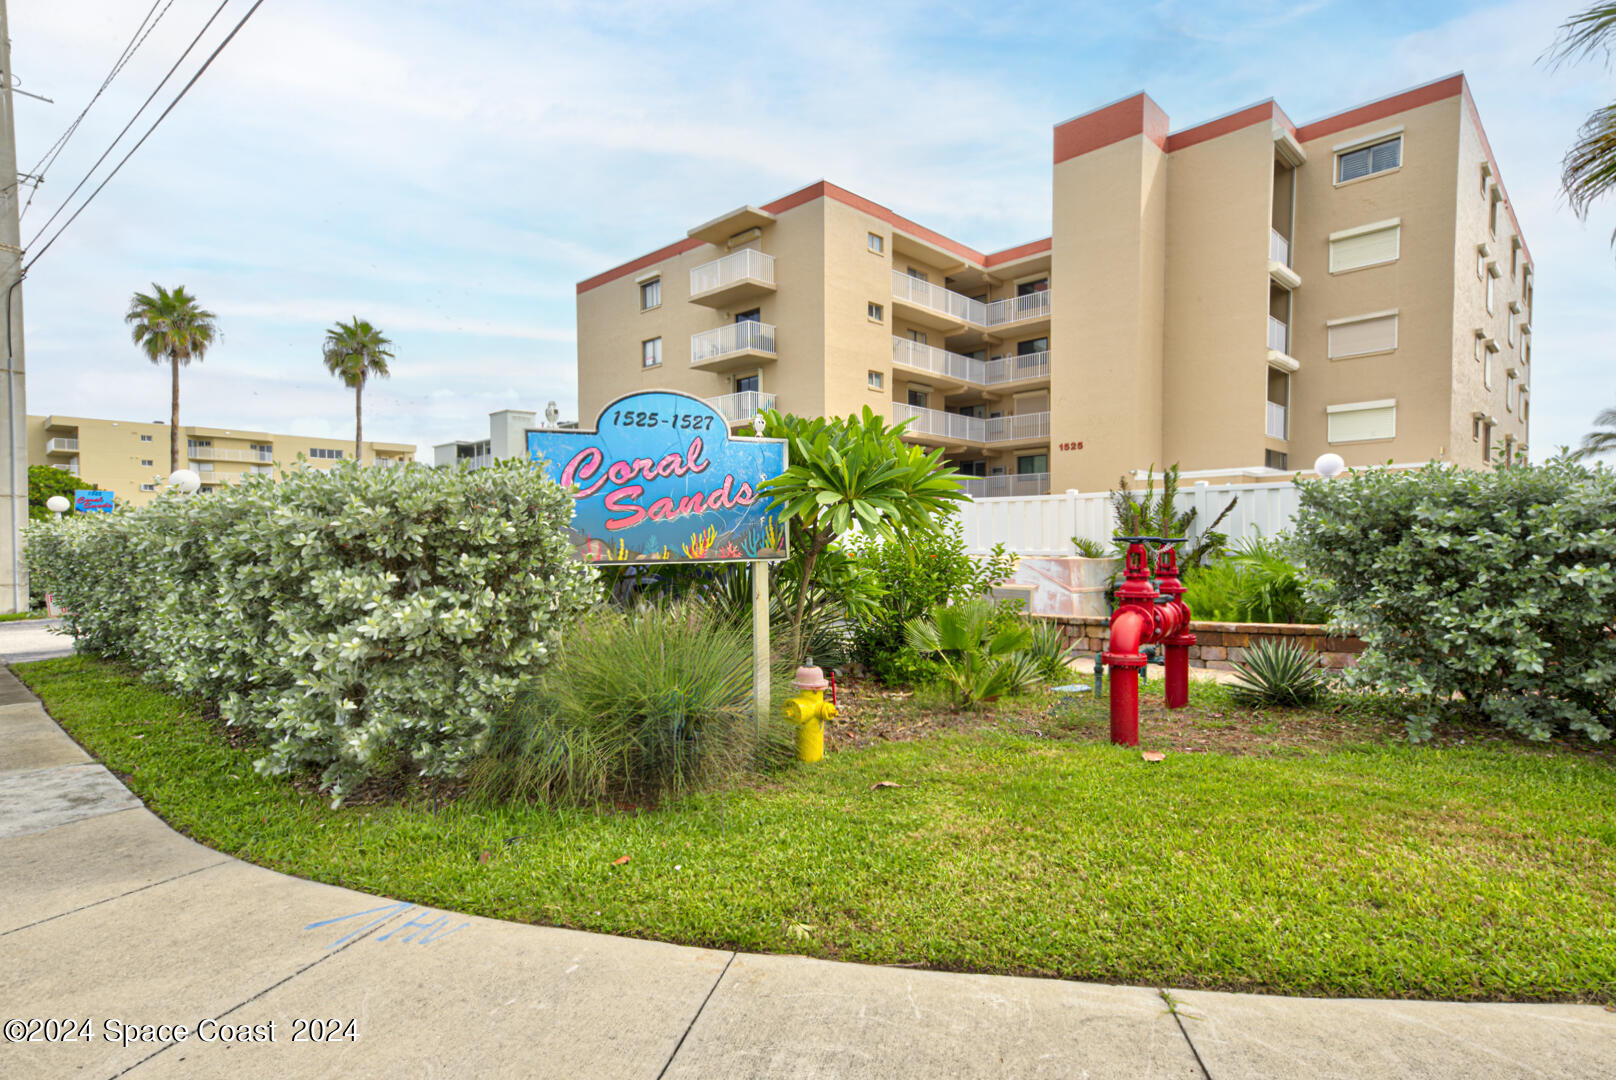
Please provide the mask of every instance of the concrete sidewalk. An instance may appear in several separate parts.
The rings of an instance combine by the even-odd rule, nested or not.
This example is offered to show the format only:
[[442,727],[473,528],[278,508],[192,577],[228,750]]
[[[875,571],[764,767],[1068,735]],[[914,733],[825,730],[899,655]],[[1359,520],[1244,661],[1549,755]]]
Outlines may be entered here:
[[1593,1078],[1610,1076],[1616,1056],[1616,1015],[1596,1006],[1533,1006],[1295,999],[1188,991],[1158,989],[920,971],[698,949],[469,917],[288,877],[205,849],[168,828],[58,728],[8,669],[0,672],[0,1020],[73,1021],[40,1028],[36,1041],[0,1042],[0,1077],[459,1077],[672,1078],[787,1077],[1404,1078]]

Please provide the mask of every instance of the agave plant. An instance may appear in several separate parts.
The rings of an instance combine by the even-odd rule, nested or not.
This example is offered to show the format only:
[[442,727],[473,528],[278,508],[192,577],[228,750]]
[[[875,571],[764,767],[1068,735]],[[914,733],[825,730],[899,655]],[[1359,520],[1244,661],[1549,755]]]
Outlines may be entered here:
[[937,606],[928,617],[911,619],[904,628],[907,645],[921,654],[936,654],[940,659],[944,678],[953,692],[956,704],[964,708],[1026,689],[1042,680],[1039,660],[1025,651],[1033,644],[1031,628],[1020,622],[996,630],[993,625],[994,603],[984,597],[951,605]]
[[1231,697],[1241,704],[1293,706],[1305,705],[1314,701],[1326,688],[1328,675],[1321,666],[1317,654],[1290,641],[1265,638],[1247,649],[1244,660],[1236,667],[1236,680],[1228,686]]

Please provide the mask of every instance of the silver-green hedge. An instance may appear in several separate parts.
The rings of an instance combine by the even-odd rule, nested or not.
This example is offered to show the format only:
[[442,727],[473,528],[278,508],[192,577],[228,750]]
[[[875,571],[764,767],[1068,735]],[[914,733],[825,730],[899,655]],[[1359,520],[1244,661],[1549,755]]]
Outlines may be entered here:
[[565,536],[573,508],[567,493],[530,466],[513,464],[487,469],[374,468],[294,469],[277,479],[254,477],[202,495],[163,494],[146,508],[29,524],[25,540],[29,569],[53,593],[82,649],[126,660],[173,687],[218,701],[225,722],[258,730],[269,750],[257,767],[270,775],[312,766],[323,770],[322,784],[339,800],[364,779],[405,765],[429,776],[456,775],[480,748],[493,717],[524,679],[547,663],[562,631],[596,600],[596,571],[576,561]]
[[1444,711],[1466,711],[1535,740],[1575,731],[1592,740],[1607,739],[1616,722],[1616,473],[1556,459],[1540,466],[1515,465],[1477,472],[1433,465],[1414,472],[1356,471],[1348,478],[1304,484],[1294,525],[1297,552],[1314,577],[1308,595],[1336,608],[1336,622],[1361,634],[1367,647],[1347,681],[1410,694],[1410,735],[1425,738]]

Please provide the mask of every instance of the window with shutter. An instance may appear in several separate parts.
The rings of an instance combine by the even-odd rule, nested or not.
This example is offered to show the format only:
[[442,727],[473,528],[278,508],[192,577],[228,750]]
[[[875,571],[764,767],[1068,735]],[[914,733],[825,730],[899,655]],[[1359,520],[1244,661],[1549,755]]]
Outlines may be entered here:
[[1334,359],[1391,351],[1397,348],[1398,317],[1396,313],[1334,321],[1327,325],[1329,358]]
[[1401,135],[1369,146],[1357,148],[1337,154],[1337,183],[1342,183],[1396,168],[1401,164]]
[[1327,406],[1328,429],[1327,440],[1333,443],[1395,438],[1396,420],[1396,400],[1384,400]]
[[1350,230],[1332,236],[1330,242],[1330,272],[1337,273],[1393,261],[1399,257],[1400,237],[1400,225],[1394,222],[1387,225]]

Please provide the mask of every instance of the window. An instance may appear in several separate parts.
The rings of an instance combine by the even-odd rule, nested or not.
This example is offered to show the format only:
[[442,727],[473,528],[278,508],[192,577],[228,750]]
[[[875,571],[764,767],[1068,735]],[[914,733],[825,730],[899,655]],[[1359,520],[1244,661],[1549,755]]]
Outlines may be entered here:
[[1520,413],[1523,426],[1527,425],[1529,421],[1529,397],[1523,387],[1520,396]]
[[1479,413],[1473,413],[1472,420],[1472,433],[1473,441],[1479,441],[1482,427],[1483,414]]
[[925,389],[918,389],[911,387],[907,392],[907,403],[911,406],[922,408],[927,408],[929,405],[929,388]]
[[1489,163],[1483,162],[1480,167],[1480,193],[1484,200],[1487,195],[1491,174],[1491,167]]
[[867,234],[867,242],[868,250],[873,253],[880,254],[884,253],[884,236],[872,232]]
[[928,338],[925,332],[911,329],[907,332],[910,340],[923,345],[927,344]]
[[1476,276],[1479,280],[1483,280],[1485,276],[1486,261],[1489,255],[1489,250],[1486,244],[1477,244]]
[[153,467],[154,463],[153,459],[141,459],[140,463],[142,467]]
[[1048,454],[1034,454],[1032,455],[1019,455],[1016,460],[1017,475],[1028,475],[1048,473]]
[[1380,142],[1340,153],[1337,157],[1337,184],[1397,168],[1401,162],[1401,135]]
[[867,386],[871,389],[876,390],[880,390],[884,388],[884,372],[870,369],[867,373]]
[[1489,390],[1493,387],[1493,376],[1494,358],[1499,348],[1494,340],[1488,339],[1485,343],[1485,353],[1483,359],[1483,387]]
[[1288,453],[1271,450],[1265,450],[1265,459],[1264,464],[1266,468],[1280,470],[1288,470]]
[[661,303],[661,286],[660,277],[640,284],[640,307],[642,311],[658,307]]
[[213,462],[200,462],[197,467],[197,471],[201,473],[212,473],[215,467]]
[[344,451],[340,449],[311,448],[309,455],[311,459],[341,460],[344,456]]
[[141,442],[153,442],[153,437],[149,434],[141,434],[139,437]]
[[1391,351],[1397,349],[1398,316],[1395,312],[1333,320],[1327,323],[1328,358],[1336,359]]
[[1049,287],[1048,278],[1017,284],[1016,296],[1025,296],[1047,291]]
[[758,375],[753,375],[737,377],[734,380],[734,391],[738,393],[755,392],[759,391],[760,380]]
[[1493,187],[1490,194],[1489,215],[1489,232],[1496,238],[1499,209],[1502,199],[1501,191],[1497,187]]
[[952,407],[946,410],[962,416],[983,419],[987,418],[987,410],[985,405],[981,404]]
[[1491,462],[1492,432],[1493,425],[1491,421],[1484,420],[1482,423],[1481,458],[1484,463]]
[[211,439],[197,439],[193,438],[187,440],[188,449],[194,450],[200,448],[207,448],[212,446]]
[[1518,315],[1513,309],[1508,313],[1506,341],[1508,345],[1513,348],[1516,343],[1516,331]]
[[642,367],[647,368],[662,365],[662,337],[657,337],[642,342]]
[[1482,328],[1477,328],[1474,333],[1474,358],[1479,364],[1483,360],[1485,353],[1487,338],[1486,331]]
[[1363,226],[1330,235],[1330,273],[1339,273],[1393,261],[1399,257],[1400,237],[1400,219]]
[[1498,274],[1496,263],[1489,263],[1485,283],[1485,305],[1487,313],[1492,314],[1495,309],[1495,281]]
[[907,276],[910,278],[920,282],[928,282],[929,278],[926,272],[918,270],[912,266],[907,268]]
[[1516,384],[1517,374],[1513,369],[1506,373],[1505,408],[1507,412],[1513,412],[1516,389]]
[[1512,281],[1516,278],[1522,244],[1518,236],[1512,238],[1511,247],[1510,277]]
[[1396,420],[1396,399],[1382,400],[1327,406],[1327,441],[1331,443],[1365,441],[1395,438]]
[[987,476],[987,464],[985,460],[979,459],[967,461],[956,461],[951,463],[962,476],[983,477]]
[[[145,483],[140,485],[140,490],[146,492],[155,491],[157,487],[155,483]],[[148,442],[150,437],[145,437]]]
[[867,316],[872,321],[879,322],[883,321],[884,313],[884,306],[870,301],[867,305]]

